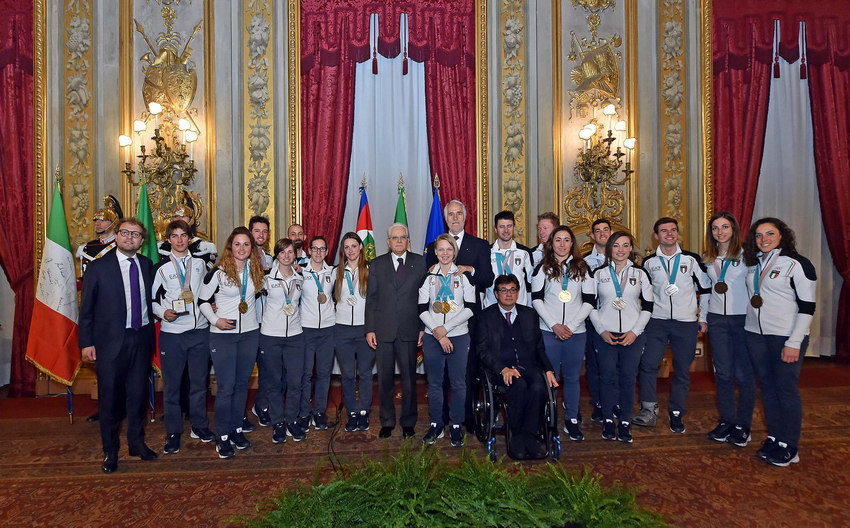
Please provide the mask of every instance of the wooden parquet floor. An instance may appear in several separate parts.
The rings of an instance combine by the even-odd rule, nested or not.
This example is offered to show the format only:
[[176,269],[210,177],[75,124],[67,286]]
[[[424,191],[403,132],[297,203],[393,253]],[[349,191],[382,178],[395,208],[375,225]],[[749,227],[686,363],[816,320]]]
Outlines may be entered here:
[[[254,445],[230,460],[218,460],[212,445],[184,436],[181,452],[148,463],[128,457],[125,446],[119,455],[119,473],[104,476],[99,469],[101,457],[98,425],[79,418],[72,426],[62,414],[62,402],[56,399],[25,400],[3,399],[0,403],[0,527],[228,526],[230,517],[252,514],[257,502],[299,482],[308,484],[333,472],[327,458],[331,437],[335,454],[354,463],[362,456],[378,457],[399,449],[399,431],[388,441],[378,439],[376,423],[367,433],[353,434],[311,431],[306,442],[273,445],[270,428],[260,428],[247,436]],[[804,420],[799,463],[783,469],[769,466],[754,455],[766,435],[759,406],[754,421],[753,442],[744,450],[708,440],[705,433],[716,424],[714,393],[697,379],[688,401],[687,430],[682,436],[671,433],[664,418],[652,429],[634,428],[634,444],[602,441],[600,425],[584,424],[585,442],[570,442],[563,434],[564,451],[558,463],[577,470],[587,467],[602,475],[604,483],[619,482],[638,489],[638,501],[664,514],[673,525],[687,527],[837,527],[850,525],[850,367],[804,368],[803,385]],[[160,452],[165,430],[158,420],[147,428],[148,445]],[[417,442],[427,425],[427,408],[421,405]],[[446,454],[457,456],[445,439],[438,443]],[[467,443],[485,457],[485,451],[474,438]],[[87,406],[78,403],[79,417]],[[581,408],[590,407],[585,397]]]

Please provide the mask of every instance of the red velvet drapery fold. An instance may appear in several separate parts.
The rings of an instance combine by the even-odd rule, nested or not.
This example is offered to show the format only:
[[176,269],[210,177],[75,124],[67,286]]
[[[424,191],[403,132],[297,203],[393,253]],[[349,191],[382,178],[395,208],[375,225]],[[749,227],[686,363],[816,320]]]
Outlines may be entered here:
[[4,331],[13,333],[11,363],[10,396],[33,396],[35,387],[35,370],[25,359],[29,327],[34,302],[33,247],[34,124],[33,57],[33,3],[2,0],[0,6],[3,15],[0,19],[0,186],[3,190],[3,198],[0,202],[0,263],[15,294],[15,313],[13,326],[4,321]]
[[[843,362],[850,362],[850,236],[850,174],[850,69],[850,43],[847,17],[843,29],[837,24],[824,28],[828,31],[820,36],[825,46],[816,46],[816,53],[831,60],[809,60],[808,77],[813,123],[815,165],[824,226],[829,247],[836,267],[843,280],[839,301],[836,326],[836,358]],[[812,39],[813,27],[807,24],[810,44],[819,42]],[[807,57],[812,57],[812,48],[807,46]]]
[[763,45],[766,36],[769,47],[774,26],[757,17],[737,18],[721,18],[715,15],[713,46],[713,109],[714,146],[713,150],[715,211],[730,211],[738,218],[743,230],[749,226],[754,206],[763,151],[768,112],[772,49]]
[[319,234],[327,236],[328,247],[336,247],[342,226],[350,163],[353,128],[354,64],[369,59],[369,21],[371,12],[379,15],[378,52],[387,57],[395,57],[400,53],[399,20],[402,13],[408,14],[408,58],[426,63],[426,101],[431,169],[438,173],[446,196],[463,200],[472,216],[468,226],[475,226],[475,151],[474,0],[367,1],[363,0],[301,0],[302,201],[304,229],[309,237]]

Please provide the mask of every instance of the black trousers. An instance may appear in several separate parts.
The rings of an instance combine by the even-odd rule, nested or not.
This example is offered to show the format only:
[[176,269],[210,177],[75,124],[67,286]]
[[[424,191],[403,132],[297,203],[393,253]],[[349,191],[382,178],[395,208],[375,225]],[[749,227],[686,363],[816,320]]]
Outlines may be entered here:
[[126,415],[127,421],[127,439],[129,447],[138,448],[144,441],[144,429],[153,343],[150,338],[151,331],[148,325],[137,331],[126,329],[117,354],[113,357],[104,350],[96,350],[96,372],[98,388],[100,427],[104,453],[117,453],[120,447],[119,430],[121,422]]
[[394,427],[396,422],[396,413],[394,403],[394,382],[395,364],[398,363],[402,389],[402,398],[400,423],[402,427],[414,427],[417,420],[417,397],[415,384],[416,368],[416,355],[417,345],[416,341],[405,341],[397,339],[393,341],[378,341],[376,351],[376,362],[380,404],[379,411],[380,422],[382,427]]
[[510,386],[506,387],[501,374],[496,374],[494,382],[506,390],[508,410],[508,426],[515,431],[520,430],[532,434],[537,434],[543,414],[544,404],[548,397],[545,377],[539,369],[530,369],[520,370],[521,376],[513,380]]

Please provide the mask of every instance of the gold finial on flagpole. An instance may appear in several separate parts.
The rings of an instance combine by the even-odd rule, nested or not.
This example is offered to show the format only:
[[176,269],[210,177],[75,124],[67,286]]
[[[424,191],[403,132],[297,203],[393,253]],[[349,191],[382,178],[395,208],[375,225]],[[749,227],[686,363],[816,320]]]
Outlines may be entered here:
[[367,185],[367,181],[366,172],[364,171],[363,177],[361,181],[361,185],[359,189],[360,194],[362,194],[365,190]]
[[434,182],[433,186],[434,186],[435,189],[439,189],[440,188],[440,184],[439,177],[437,173],[435,173]]
[[400,193],[404,192],[405,188],[405,184],[402,173],[400,171],[399,175],[398,184],[398,192]]
[[54,184],[57,183],[61,183],[63,180],[59,164],[57,164],[54,173]]

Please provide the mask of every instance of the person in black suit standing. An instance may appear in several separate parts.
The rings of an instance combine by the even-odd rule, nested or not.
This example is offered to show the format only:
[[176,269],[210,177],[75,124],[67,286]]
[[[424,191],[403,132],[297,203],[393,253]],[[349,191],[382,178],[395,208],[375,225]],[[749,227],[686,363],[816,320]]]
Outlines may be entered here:
[[396,415],[393,399],[395,362],[398,362],[402,386],[401,425],[404,438],[414,436],[414,428],[417,418],[417,402],[415,385],[416,367],[416,348],[422,343],[423,325],[419,318],[418,301],[418,290],[426,275],[425,260],[422,255],[409,252],[409,235],[407,227],[400,223],[393,223],[388,230],[388,246],[391,251],[371,261],[365,308],[365,332],[368,345],[376,350],[376,362],[379,391],[381,427],[379,437],[388,439],[396,423]]
[[[475,336],[476,316],[481,312],[481,303],[486,291],[493,283],[495,276],[490,263],[490,246],[487,241],[465,232],[465,224],[467,213],[465,205],[457,200],[451,200],[444,208],[444,217],[450,233],[457,243],[458,251],[455,263],[459,272],[465,275],[475,288],[476,299],[472,306],[473,316],[468,322],[470,335]],[[470,345],[467,367],[467,375],[466,427],[469,432],[474,432],[474,414],[471,409],[478,386],[478,359],[473,338]],[[429,270],[438,261],[433,242],[427,246],[425,251],[426,265]],[[444,402],[448,402],[449,377],[447,373],[444,385]],[[448,424],[448,404],[444,408],[444,422]]]
[[152,261],[137,253],[147,235],[145,227],[135,218],[125,218],[119,221],[116,239],[118,249],[89,264],[83,281],[78,340],[84,359],[96,362],[102,444],[105,457],[101,467],[106,474],[117,470],[117,455],[120,444],[119,429],[123,416],[127,416],[127,439],[130,456],[138,456],[143,460],[154,460],[158,457],[144,442],[145,409],[148,391],[148,377],[154,341],[153,313],[151,304],[152,278]]
[[[553,387],[559,387],[553,369],[545,353],[544,343],[538,317],[534,309],[517,303],[520,288],[518,278],[513,275],[502,275],[496,278],[494,287],[497,303],[483,310],[479,317],[476,328],[476,342],[481,364],[488,372],[493,382],[506,388],[510,411],[508,425],[512,434],[511,449],[515,458],[542,458],[547,452],[538,435],[543,408],[547,395],[546,383]],[[541,373],[545,373],[545,382]]]

